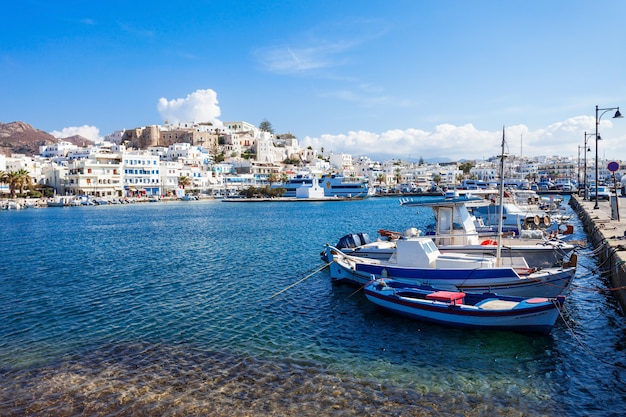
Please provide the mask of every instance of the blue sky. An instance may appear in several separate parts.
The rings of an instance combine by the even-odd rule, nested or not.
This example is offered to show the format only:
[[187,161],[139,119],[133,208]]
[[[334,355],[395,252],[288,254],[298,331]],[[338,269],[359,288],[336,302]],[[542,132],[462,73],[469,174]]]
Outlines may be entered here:
[[[595,130],[595,106],[626,108],[626,1],[610,0],[594,3],[588,1],[416,0],[271,1],[241,0],[164,2],[23,0],[4,4],[0,16],[0,122],[23,121],[60,137],[78,132],[91,139],[119,130],[192,118],[216,122],[243,120],[257,125],[266,118],[278,133],[292,132],[304,144],[330,151],[377,157],[479,159],[498,154],[504,125],[511,154],[530,156],[548,155],[577,156],[585,134]],[[613,111],[601,117],[599,157],[626,160],[626,119],[612,120]],[[595,150],[593,137],[588,144]]]

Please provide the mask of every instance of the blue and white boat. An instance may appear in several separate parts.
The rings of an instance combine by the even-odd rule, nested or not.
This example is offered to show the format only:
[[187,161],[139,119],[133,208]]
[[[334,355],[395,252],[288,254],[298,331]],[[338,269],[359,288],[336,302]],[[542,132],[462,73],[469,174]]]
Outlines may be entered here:
[[441,253],[430,237],[417,237],[396,240],[396,249],[389,260],[374,259],[348,255],[330,245],[326,246],[326,257],[330,263],[329,267],[332,280],[349,282],[359,285],[365,285],[373,278],[390,278],[414,285],[425,285],[448,291],[487,292],[524,297],[555,297],[563,292],[568,286],[576,271],[577,256],[573,253],[568,261],[561,266],[541,269],[530,268],[524,258],[501,258],[490,256],[478,256],[459,253]]
[[[324,190],[324,197],[331,197],[356,198],[367,198],[370,194],[370,187],[367,179],[363,177],[353,176],[346,177],[339,174],[328,174],[317,178],[318,183]],[[297,175],[283,183],[272,184],[271,188],[283,188],[286,190],[282,197],[293,198],[297,197],[297,190],[302,187],[312,187],[314,183],[315,177],[311,175]]]
[[[497,255],[497,235],[493,232],[487,234],[477,229],[474,216],[469,213],[467,206],[468,201],[475,203],[485,200],[460,197],[414,201],[410,199],[401,200],[402,205],[412,207],[433,209],[436,223],[433,228],[426,231],[425,235],[432,238],[441,253],[463,253],[476,256]],[[501,236],[500,258],[506,259],[523,257],[530,268],[544,268],[553,266],[561,263],[575,251],[576,245],[557,239],[546,239],[543,232],[539,230],[522,230],[521,237]],[[342,237],[334,247],[347,254],[359,257],[387,260],[395,253],[397,240],[418,236],[422,231],[411,228],[401,233],[378,230],[382,238],[372,241],[367,233],[348,234]],[[325,251],[321,258],[328,263]]]
[[536,297],[530,298],[503,296],[491,293],[467,293],[455,291],[444,291],[426,286],[417,286],[390,279],[376,279],[365,285],[364,291],[368,300],[381,307],[394,313],[421,320],[449,326],[465,328],[508,330],[527,332],[549,333],[559,316],[559,311],[565,300],[565,296],[559,296],[555,299]]

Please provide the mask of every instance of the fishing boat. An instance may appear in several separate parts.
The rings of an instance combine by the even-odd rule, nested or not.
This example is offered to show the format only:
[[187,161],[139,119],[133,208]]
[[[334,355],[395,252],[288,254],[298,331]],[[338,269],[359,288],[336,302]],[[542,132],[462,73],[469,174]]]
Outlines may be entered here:
[[[434,199],[426,201],[401,200],[403,206],[432,209],[435,219],[435,226],[424,235],[431,237],[442,253],[465,253],[475,255],[496,255],[497,247],[496,234],[492,232],[488,234],[479,231],[476,227],[474,218],[467,208],[467,202],[475,200],[465,197]],[[506,258],[524,257],[530,268],[543,268],[559,265],[578,247],[557,237],[547,238],[541,230],[527,230],[520,237],[510,234],[502,237],[501,248],[501,257]],[[397,240],[417,236],[423,233],[415,228],[410,228],[402,232],[379,230],[380,238],[374,241],[370,239],[369,234],[363,232],[346,235],[339,239],[335,247],[345,253],[360,257],[387,260],[395,253]],[[323,253],[323,259],[328,262]]]
[[508,330],[527,332],[549,333],[559,316],[559,311],[565,300],[564,295],[553,298],[536,297],[530,298],[504,296],[491,293],[469,293],[454,291],[444,291],[426,286],[417,286],[390,279],[377,279],[368,283],[364,288],[367,299],[377,305],[391,312],[412,318],[455,327],[467,328]]
[[527,297],[539,296],[554,297],[562,293],[568,286],[576,271],[577,254],[572,254],[568,262],[564,262],[562,266],[540,269],[529,267],[524,258],[500,258],[488,255],[478,256],[460,253],[441,253],[430,237],[420,237],[396,240],[396,250],[388,261],[348,255],[330,245],[326,245],[326,256],[329,261],[330,276],[333,281],[343,281],[363,286],[373,278],[391,278],[413,285],[426,285],[449,291],[484,292],[494,292],[500,294]]

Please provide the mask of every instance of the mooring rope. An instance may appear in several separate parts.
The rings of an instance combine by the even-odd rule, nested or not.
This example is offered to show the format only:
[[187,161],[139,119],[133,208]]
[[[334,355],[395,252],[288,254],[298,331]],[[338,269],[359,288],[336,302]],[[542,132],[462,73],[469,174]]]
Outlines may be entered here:
[[319,267],[309,274],[303,278],[281,290],[271,296],[270,298],[273,298],[282,293],[293,287],[314,275],[325,268],[332,264],[332,261]]
[[[597,360],[607,365],[614,366],[626,369],[626,366],[618,363],[611,363],[596,355],[590,350],[576,334],[573,329],[569,324],[562,311],[564,307],[563,308],[556,306],[558,313],[570,333],[581,348],[585,351],[591,356]],[[552,302],[556,304],[556,300]]]

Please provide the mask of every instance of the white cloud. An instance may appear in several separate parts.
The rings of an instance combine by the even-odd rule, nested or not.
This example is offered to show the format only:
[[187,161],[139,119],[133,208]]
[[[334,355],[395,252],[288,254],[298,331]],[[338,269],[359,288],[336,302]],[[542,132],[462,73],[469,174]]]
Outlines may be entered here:
[[60,131],[55,130],[49,133],[57,138],[65,138],[77,135],[79,135],[87,139],[92,141],[96,141],[100,138],[99,129],[94,126],[85,125],[77,127],[68,127],[64,128]]
[[[324,152],[345,153],[353,155],[366,155],[374,159],[387,158],[411,159],[416,160],[420,158],[447,158],[453,160],[488,158],[500,154],[501,149],[502,131],[501,127],[492,131],[481,130],[470,124],[459,126],[448,124],[440,124],[432,132],[416,129],[396,129],[378,133],[366,131],[352,131],[346,134],[331,135],[325,134],[318,137],[305,137],[300,141],[302,146],[311,146],[319,151],[324,147]],[[505,126],[506,152],[513,155],[534,156],[548,156],[553,155],[577,157],[578,149],[584,142],[584,132],[592,132],[595,127],[594,117],[578,116],[532,131],[524,125]],[[610,133],[611,141],[602,140],[601,151],[621,147],[618,141],[626,139],[623,133],[614,130]],[[602,122],[603,132],[607,131],[607,138],[612,124]]]
[[308,71],[321,68],[325,68],[333,65],[331,57],[338,47],[315,47],[293,48],[285,46],[267,48],[256,51],[257,58],[267,71],[284,74]]
[[168,100],[163,97],[159,99],[157,106],[159,112],[164,121],[166,120],[170,123],[174,124],[182,122],[209,122],[222,125],[218,118],[222,113],[218,105],[217,94],[213,89],[206,89],[204,90],[197,90],[183,98]]

